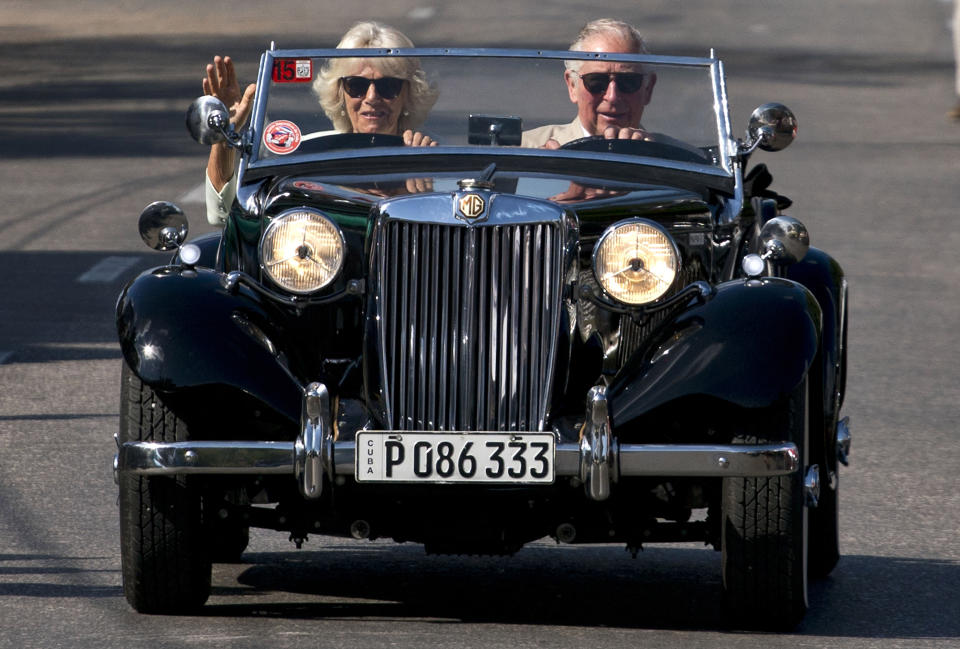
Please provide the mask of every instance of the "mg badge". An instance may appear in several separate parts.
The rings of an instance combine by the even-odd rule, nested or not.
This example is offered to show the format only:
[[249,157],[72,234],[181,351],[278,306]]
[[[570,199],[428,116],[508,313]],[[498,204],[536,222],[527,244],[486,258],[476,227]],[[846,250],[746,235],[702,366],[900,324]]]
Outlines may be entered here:
[[467,194],[459,199],[459,210],[466,218],[473,219],[482,215],[485,209],[485,201],[479,194]]

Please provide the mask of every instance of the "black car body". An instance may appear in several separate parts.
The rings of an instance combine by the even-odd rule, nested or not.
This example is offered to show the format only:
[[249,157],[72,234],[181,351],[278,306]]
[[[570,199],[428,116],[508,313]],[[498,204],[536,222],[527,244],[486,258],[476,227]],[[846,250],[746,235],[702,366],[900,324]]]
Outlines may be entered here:
[[[765,167],[744,171],[753,148],[781,149],[796,133],[796,121],[786,108],[771,103],[754,112],[745,142],[731,135],[722,65],[717,59],[490,50],[267,51],[262,58],[253,122],[241,137],[218,127],[222,107],[199,101],[189,117],[201,138],[231,138],[242,153],[236,203],[221,232],[184,244],[185,220],[172,204],[154,204],[142,215],[141,232],[158,249],[180,248],[170,264],[145,272],[124,288],[116,312],[124,363],[118,458],[125,593],[137,611],[177,613],[203,604],[210,590],[210,562],[240,556],[250,525],[288,532],[297,545],[311,533],[418,542],[434,553],[509,554],[546,535],[565,543],[622,543],[635,550],[646,543],[693,541],[719,549],[730,613],[748,624],[786,628],[807,610],[807,576],[828,574],[837,560],[837,466],[849,448],[849,431],[840,416],[845,381],[846,282],[837,261],[810,245],[804,225],[780,213],[791,202],[771,191]],[[397,137],[333,133],[306,85],[288,84],[271,72],[299,61],[316,73],[332,58],[417,56],[442,92],[428,122],[441,146],[405,148]],[[522,148],[485,133],[519,133],[517,115],[534,124],[570,118],[567,97],[537,87],[561,89],[562,59],[599,57],[656,70],[660,85],[644,119],[653,141],[577,140],[558,150]]]

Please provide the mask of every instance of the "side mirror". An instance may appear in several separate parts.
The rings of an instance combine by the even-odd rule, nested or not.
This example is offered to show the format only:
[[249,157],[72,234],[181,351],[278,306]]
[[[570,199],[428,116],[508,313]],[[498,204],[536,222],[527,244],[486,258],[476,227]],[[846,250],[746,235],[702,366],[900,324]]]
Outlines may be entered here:
[[758,147],[766,151],[779,151],[789,146],[796,137],[798,124],[795,116],[789,108],[780,103],[767,103],[755,109],[751,115],[747,131],[748,141],[743,144],[740,151],[741,155],[750,153]]
[[787,216],[777,216],[766,223],[761,230],[759,237],[762,257],[781,264],[790,264],[798,262],[804,258],[810,246],[809,234],[805,225],[798,220]]
[[164,201],[157,201],[147,206],[140,215],[138,224],[141,237],[148,247],[160,251],[169,251],[179,248],[186,239],[188,232],[188,222],[182,210],[172,203]]
[[212,96],[203,96],[196,99],[190,106],[186,114],[186,126],[194,140],[201,144],[210,145],[221,142],[232,142],[235,138],[239,139],[230,129],[229,113],[223,102]]

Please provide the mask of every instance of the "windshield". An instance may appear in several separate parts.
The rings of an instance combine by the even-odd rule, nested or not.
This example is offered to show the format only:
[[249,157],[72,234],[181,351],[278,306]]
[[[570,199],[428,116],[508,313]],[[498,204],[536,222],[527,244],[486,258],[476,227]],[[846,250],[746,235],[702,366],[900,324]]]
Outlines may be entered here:
[[[403,133],[409,130],[418,143],[436,143],[436,154],[444,151],[498,153],[543,152],[561,146],[558,153],[590,151],[607,157],[650,164],[650,158],[728,172],[726,110],[718,61],[711,59],[547,52],[424,50],[302,50],[266,52],[262,61],[249,166],[294,162],[300,160],[354,155],[361,150],[404,147]],[[613,143],[582,139],[610,124],[637,129],[642,141]],[[564,59],[583,58],[568,66]]]

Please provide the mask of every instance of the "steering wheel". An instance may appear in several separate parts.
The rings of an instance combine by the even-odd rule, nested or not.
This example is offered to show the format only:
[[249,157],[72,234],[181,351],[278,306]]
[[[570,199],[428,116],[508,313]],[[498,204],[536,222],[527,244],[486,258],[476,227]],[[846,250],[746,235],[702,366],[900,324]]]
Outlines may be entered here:
[[651,140],[609,139],[599,136],[588,136],[567,142],[559,148],[563,150],[602,152],[665,158],[686,162],[701,164],[710,164],[706,157],[686,148],[661,141]]

